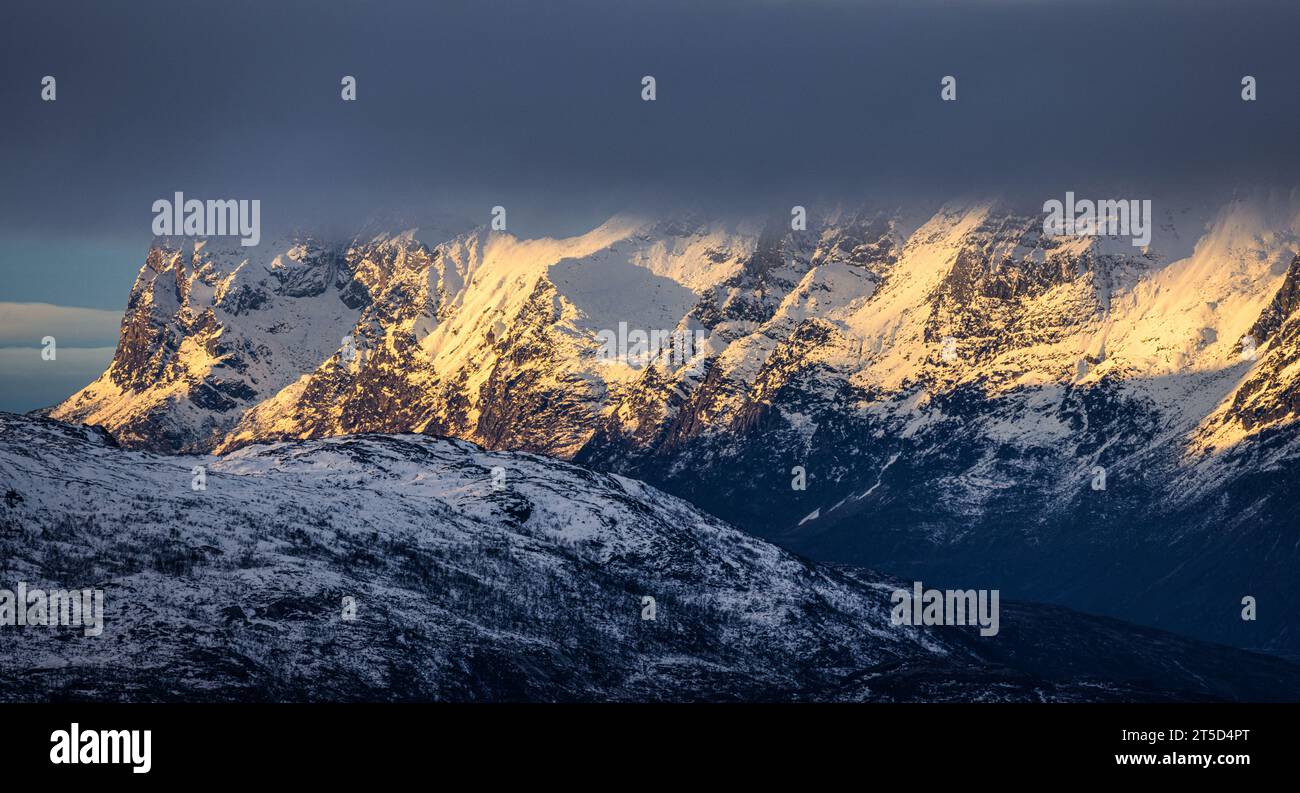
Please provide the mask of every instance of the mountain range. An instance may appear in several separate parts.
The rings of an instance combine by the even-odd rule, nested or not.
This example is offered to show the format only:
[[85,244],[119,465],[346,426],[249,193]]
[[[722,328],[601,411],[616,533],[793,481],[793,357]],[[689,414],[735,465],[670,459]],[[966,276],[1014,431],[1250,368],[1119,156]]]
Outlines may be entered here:
[[[233,459],[258,445],[374,432],[457,438],[491,449],[536,454],[643,481],[741,529],[820,562],[859,566],[942,585],[1000,589],[1007,598],[1055,604],[1209,640],[1286,655],[1300,654],[1294,615],[1300,607],[1297,413],[1300,399],[1300,196],[1243,192],[1217,205],[1157,200],[1152,244],[1136,249],[1127,238],[1045,236],[1041,214],[997,198],[922,205],[812,208],[805,229],[791,229],[790,215],[725,219],[698,212],[616,216],[586,234],[564,239],[520,239],[504,231],[404,223],[372,225],[344,239],[297,233],[247,248],[220,239],[157,238],[129,297],[116,356],[103,376],[45,413],[64,422],[99,425],[126,449]],[[601,355],[600,334],[622,328],[699,336],[690,357],[613,360]],[[1242,619],[1244,598],[1258,603],[1257,620]]]

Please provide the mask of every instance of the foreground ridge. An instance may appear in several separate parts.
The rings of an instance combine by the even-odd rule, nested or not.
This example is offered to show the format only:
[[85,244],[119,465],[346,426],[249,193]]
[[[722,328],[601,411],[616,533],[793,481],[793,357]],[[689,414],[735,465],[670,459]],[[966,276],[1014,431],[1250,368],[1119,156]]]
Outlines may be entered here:
[[1041,700],[1300,699],[1300,668],[1286,662],[1046,606],[1004,602],[999,635],[982,637],[976,627],[898,628],[889,624],[890,592],[906,584],[861,570],[814,564],[737,530],[644,483],[529,454],[487,451],[464,441],[413,435],[367,435],[251,446],[225,456],[161,456],[121,449],[101,430],[0,413],[0,569],[33,587],[100,587],[107,602],[102,636],[86,636],[66,628],[7,627],[0,676],[5,699],[201,700],[478,699],[537,700]]

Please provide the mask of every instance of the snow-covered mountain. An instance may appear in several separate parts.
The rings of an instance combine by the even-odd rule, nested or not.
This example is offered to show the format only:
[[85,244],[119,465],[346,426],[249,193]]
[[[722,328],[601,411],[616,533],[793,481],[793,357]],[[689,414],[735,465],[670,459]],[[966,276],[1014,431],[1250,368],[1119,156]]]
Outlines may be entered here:
[[102,634],[88,637],[77,627],[0,625],[0,700],[874,700],[1299,700],[1300,665],[1051,607],[1002,601],[999,633],[981,637],[978,626],[917,628],[890,625],[890,591],[908,584],[860,570],[813,564],[642,483],[532,454],[488,451],[463,441],[418,435],[365,435],[248,446],[222,457],[156,454],[122,449],[102,430],[0,413],[0,589],[102,589],[105,603]]
[[[1251,647],[1300,652],[1291,616],[1300,602],[1300,521],[1295,517],[1300,397],[1300,197],[1249,193],[1213,207],[1158,200],[1152,243],[1139,250],[1128,239],[1044,237],[1042,215],[993,200],[925,207],[813,211],[806,231],[790,230],[789,216],[755,220],[617,217],[578,238],[529,240],[482,229],[438,242],[412,231],[364,234],[340,245],[299,238],[231,252],[161,240],[152,249],[131,298],[116,359],[103,377],[51,411],[55,418],[103,425],[125,445],[162,451],[228,452],[255,441],[324,437],[353,432],[412,432],[451,435],[495,448],[543,453],[645,480],[752,532],[814,556],[1012,592]],[[690,356],[602,359],[600,334],[622,329],[697,335]],[[1239,618],[1245,596],[1258,598],[1259,620]]]

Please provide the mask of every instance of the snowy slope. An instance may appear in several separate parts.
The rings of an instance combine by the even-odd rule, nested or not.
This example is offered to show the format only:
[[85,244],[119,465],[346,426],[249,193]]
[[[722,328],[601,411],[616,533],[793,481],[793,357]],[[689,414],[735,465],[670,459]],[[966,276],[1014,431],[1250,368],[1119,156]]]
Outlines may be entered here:
[[520,240],[508,234],[481,230],[430,249],[405,235],[349,251],[349,257],[392,274],[356,322],[354,334],[369,351],[348,366],[335,354],[286,390],[251,410],[217,448],[223,451],[257,439],[324,436],[357,430],[406,430],[446,433],[509,448],[525,448],[568,457],[589,438],[591,420],[601,413],[607,392],[637,373],[630,367],[598,363],[596,333],[624,321],[632,328],[673,330],[698,299],[697,292],[733,273],[747,252],[750,238],[721,224],[691,228],[674,237],[662,224],[619,216],[590,233],[570,239]]
[[[226,456],[162,456],[118,448],[102,431],[0,413],[0,586],[102,588],[106,601],[104,634],[89,638],[76,629],[0,626],[0,700],[158,700],[1107,700],[1300,699],[1300,666],[1053,608],[1003,602],[999,635],[981,638],[976,627],[916,628],[889,625],[889,592],[900,583],[868,573],[811,564],[639,482],[528,454],[487,451],[466,442],[415,435],[370,435],[247,447]],[[195,466],[206,467],[206,488],[192,489]],[[654,620],[645,619],[644,597],[655,598]],[[344,619],[345,597],[354,599],[355,619]]]

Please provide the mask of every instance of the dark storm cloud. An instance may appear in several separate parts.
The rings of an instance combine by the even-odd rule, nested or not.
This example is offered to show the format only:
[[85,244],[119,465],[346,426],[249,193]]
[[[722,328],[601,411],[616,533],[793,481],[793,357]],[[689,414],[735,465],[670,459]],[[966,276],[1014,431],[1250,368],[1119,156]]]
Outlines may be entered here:
[[[191,196],[262,198],[265,220],[347,218],[384,206],[443,206],[486,221],[488,207],[503,203],[526,232],[576,231],[619,209],[658,199],[748,209],[810,202],[812,196],[937,195],[1010,190],[1123,189],[1136,194],[1155,186],[1296,183],[1300,74],[1294,54],[1300,11],[1295,3],[1012,1],[906,2],[470,2],[10,2],[3,12],[0,150],[2,229],[66,235],[148,233],[151,201],[182,189]],[[1259,78],[1259,102],[1239,101],[1243,74]],[[359,102],[340,102],[339,79],[357,76]],[[649,73],[658,79],[658,101],[640,101],[640,78]],[[58,102],[39,101],[40,77],[58,77]],[[939,102],[940,77],[958,79],[958,102]]]
[[[1300,3],[1193,0],[993,0],[869,2],[726,0],[561,2],[141,0],[120,3],[4,0],[0,4],[0,304],[39,302],[120,312],[151,237],[152,203],[182,190],[190,198],[260,199],[265,234],[293,223],[350,228],[376,211],[448,211],[482,224],[494,204],[509,207],[510,230],[523,235],[581,233],[616,211],[682,203],[716,213],[774,211],[822,200],[931,200],[990,193],[1059,198],[1069,189],[1084,195],[1135,197],[1175,189],[1221,192],[1267,183],[1291,188],[1300,182],[1300,63],[1295,56]],[[6,347],[0,339],[0,409],[21,410],[48,404],[94,377],[110,352],[101,346],[60,350],[58,370],[43,365],[32,343]],[[20,338],[41,338],[68,312],[20,305]],[[1258,78],[1259,102],[1240,102],[1240,79],[1247,73]],[[340,102],[341,76],[357,76],[359,102]],[[943,75],[958,79],[956,103],[938,100]],[[57,77],[57,102],[40,101],[42,76]],[[641,77],[657,78],[658,101],[641,102]]]

